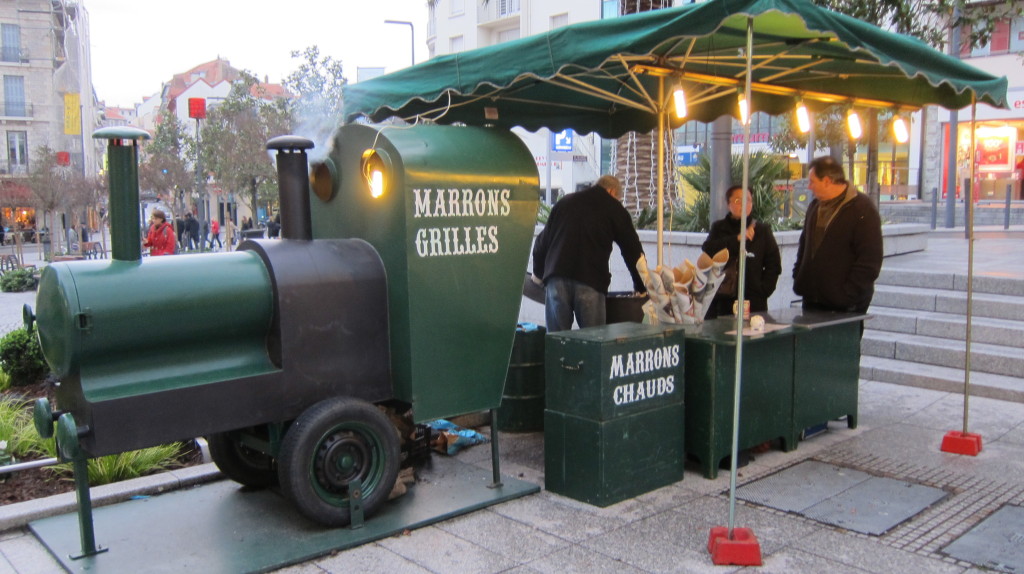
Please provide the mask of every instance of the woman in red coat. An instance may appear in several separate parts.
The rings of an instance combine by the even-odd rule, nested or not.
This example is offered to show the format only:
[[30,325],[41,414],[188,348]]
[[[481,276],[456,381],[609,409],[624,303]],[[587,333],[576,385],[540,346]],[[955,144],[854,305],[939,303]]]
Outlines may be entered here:
[[151,222],[144,244],[145,247],[150,247],[150,256],[169,255],[175,254],[175,234],[170,224],[167,223],[165,213],[158,209],[154,209],[151,214],[150,222]]

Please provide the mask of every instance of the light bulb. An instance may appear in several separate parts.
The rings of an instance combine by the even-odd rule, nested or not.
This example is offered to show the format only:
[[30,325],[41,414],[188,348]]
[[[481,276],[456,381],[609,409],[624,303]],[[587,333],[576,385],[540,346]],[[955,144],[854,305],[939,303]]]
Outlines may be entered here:
[[850,136],[854,139],[859,139],[862,134],[861,124],[857,112],[853,110],[850,110],[847,117],[847,122]]
[[810,120],[808,111],[802,100],[799,100],[797,104],[796,113],[798,128],[801,133],[808,133],[810,130]]
[[377,198],[381,197],[385,190],[385,171],[388,167],[383,154],[372,148],[364,151],[361,160],[361,168],[363,176],[369,188],[370,193],[372,197]]
[[384,179],[383,172],[379,170],[372,170],[370,177],[370,189],[372,197],[377,198],[383,194],[384,186]]
[[893,122],[893,129],[896,142],[901,144],[906,143],[909,139],[909,131],[905,121],[902,116],[896,115]]
[[740,121],[742,125],[747,125],[749,121],[749,108],[748,103],[743,93],[739,93],[738,97],[738,101],[740,116]]
[[676,117],[680,119],[685,118],[687,114],[687,109],[686,104],[685,93],[681,85],[677,84],[673,93],[673,98]]

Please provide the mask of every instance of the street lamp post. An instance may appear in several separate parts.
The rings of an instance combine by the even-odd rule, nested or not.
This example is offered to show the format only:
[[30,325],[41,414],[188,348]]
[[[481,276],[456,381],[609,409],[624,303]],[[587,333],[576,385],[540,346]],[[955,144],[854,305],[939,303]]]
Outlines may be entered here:
[[198,213],[199,237],[197,237],[199,250],[201,252],[205,251],[205,234],[203,231],[203,225],[206,220],[206,214],[205,179],[202,173],[200,147],[200,120],[206,118],[206,102],[205,98],[189,98],[188,102],[189,106],[189,117],[196,120],[196,159],[195,163],[196,179],[196,187],[198,194]]
[[409,26],[410,30],[411,48],[411,65],[415,65],[415,38],[414,27],[413,23],[409,21],[405,21],[391,20],[385,20],[385,24],[394,24],[405,25]]

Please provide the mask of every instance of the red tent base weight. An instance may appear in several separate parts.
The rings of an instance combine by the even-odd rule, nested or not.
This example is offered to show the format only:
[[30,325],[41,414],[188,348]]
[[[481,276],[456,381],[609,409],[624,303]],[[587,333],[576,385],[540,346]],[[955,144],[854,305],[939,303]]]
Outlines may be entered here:
[[979,434],[971,433],[966,433],[959,431],[950,431],[944,436],[941,447],[941,451],[956,454],[976,456],[982,451],[982,438]]
[[708,544],[708,549],[712,556],[712,562],[716,565],[726,565],[757,566],[762,565],[760,546],[753,532],[748,528],[733,528],[733,538],[729,540],[729,531],[727,527],[717,526],[711,529]]

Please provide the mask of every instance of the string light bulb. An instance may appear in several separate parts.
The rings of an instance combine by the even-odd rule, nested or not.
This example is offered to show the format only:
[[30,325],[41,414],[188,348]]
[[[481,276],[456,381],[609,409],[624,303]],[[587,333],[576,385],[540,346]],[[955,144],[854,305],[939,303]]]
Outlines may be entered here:
[[796,111],[797,125],[800,133],[808,133],[810,130],[810,119],[808,110],[802,99],[798,99],[797,102]]
[[375,169],[371,171],[369,180],[371,193],[371,197],[378,198],[383,195],[384,183],[383,172],[378,169]]
[[748,102],[743,92],[738,92],[738,104],[739,108],[740,118],[741,125],[748,125],[749,121],[749,107]]
[[676,117],[680,119],[687,117],[687,108],[685,96],[685,93],[681,84],[677,82],[674,87],[673,94],[673,100]]
[[847,122],[849,133],[852,139],[859,139],[862,134],[862,129],[859,117],[856,111],[851,108],[848,112],[847,118]]
[[382,196],[385,190],[385,172],[388,166],[382,153],[375,149],[370,148],[364,151],[361,158],[361,168],[363,176],[368,186],[371,197],[378,198]]
[[893,122],[893,131],[896,142],[901,144],[906,143],[909,139],[909,131],[906,122],[902,116],[897,113],[894,117]]

